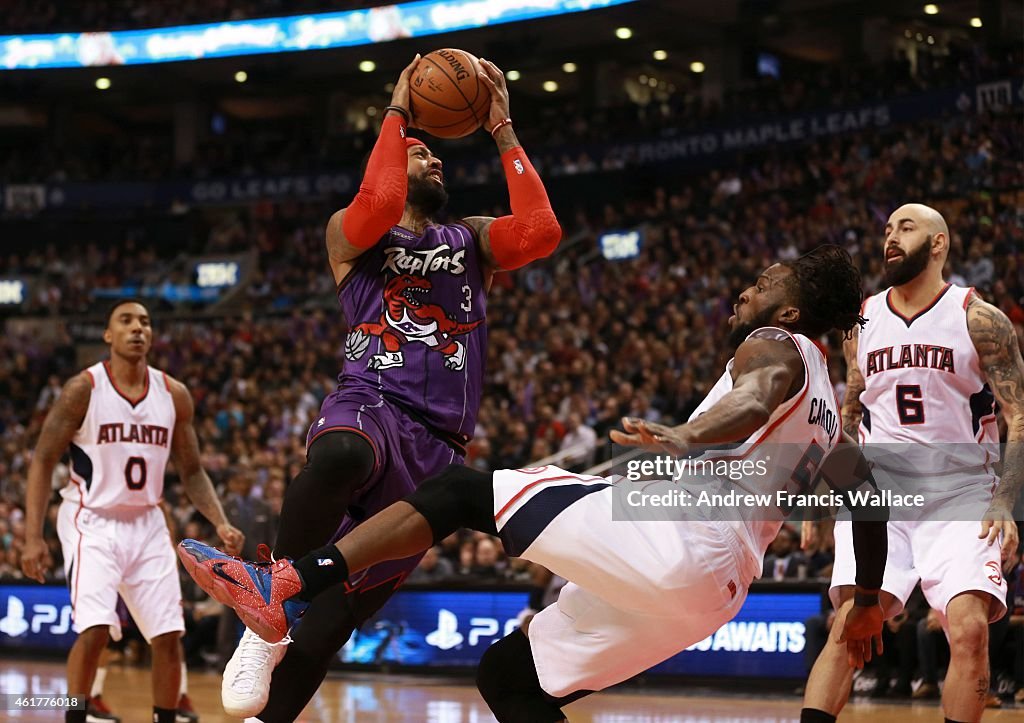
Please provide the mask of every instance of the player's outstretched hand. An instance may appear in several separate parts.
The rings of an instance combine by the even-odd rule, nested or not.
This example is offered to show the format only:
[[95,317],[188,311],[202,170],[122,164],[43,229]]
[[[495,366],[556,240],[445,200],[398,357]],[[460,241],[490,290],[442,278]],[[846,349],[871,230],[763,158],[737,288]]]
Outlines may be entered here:
[[689,442],[678,428],[674,428],[637,418],[625,417],[622,420],[623,431],[612,430],[610,435],[613,442],[626,446],[640,447],[654,451],[660,451],[679,456],[685,455],[689,448]]
[[987,538],[987,544],[990,546],[997,542],[1001,532],[1002,536],[1001,556],[1004,563],[1014,561],[1019,542],[1017,525],[1013,518],[1012,507],[997,499],[989,507],[981,524],[981,530],[978,536],[980,540]]
[[484,129],[489,132],[501,121],[510,117],[510,108],[509,95],[505,78],[503,72],[493,63],[480,57],[479,62],[482,72],[478,73],[478,77],[486,86],[490,92],[491,101],[489,111],[488,121]]
[[839,631],[838,644],[846,643],[849,663],[852,668],[862,669],[864,664],[871,661],[873,649],[880,656],[883,652],[882,634],[883,614],[880,605],[864,606],[853,605],[852,601],[847,607],[847,612],[842,625],[836,624],[832,628]]
[[24,575],[41,583],[45,583],[45,561],[48,553],[48,549],[45,542],[42,538],[36,538],[32,539],[27,539],[21,553],[21,568]]
[[216,530],[218,536],[222,542],[224,551],[229,555],[234,556],[240,555],[245,541],[245,535],[239,530],[227,522],[218,526]]
[[421,55],[417,53],[411,63],[400,73],[399,77],[395,83],[390,105],[401,107],[410,113],[408,127],[414,127],[411,117],[410,104],[410,79],[413,73],[420,61]]

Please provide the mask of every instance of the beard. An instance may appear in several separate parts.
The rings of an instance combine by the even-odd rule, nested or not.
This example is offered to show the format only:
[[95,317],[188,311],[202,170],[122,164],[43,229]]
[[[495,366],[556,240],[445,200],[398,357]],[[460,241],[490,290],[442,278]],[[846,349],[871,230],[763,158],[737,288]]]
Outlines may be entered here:
[[448,198],[447,192],[443,186],[425,177],[409,176],[408,183],[407,203],[415,208],[427,217],[432,217],[446,205]]
[[887,264],[884,269],[884,279],[886,284],[890,286],[900,286],[909,282],[922,273],[927,266],[930,256],[930,249],[931,235],[929,235],[924,243],[915,250],[908,254],[899,262]]
[[781,304],[777,304],[764,310],[747,322],[737,322],[736,326],[731,330],[728,340],[728,342],[732,348],[737,348],[746,338],[751,333],[755,330],[762,327],[775,325],[773,318],[776,311],[780,308]]

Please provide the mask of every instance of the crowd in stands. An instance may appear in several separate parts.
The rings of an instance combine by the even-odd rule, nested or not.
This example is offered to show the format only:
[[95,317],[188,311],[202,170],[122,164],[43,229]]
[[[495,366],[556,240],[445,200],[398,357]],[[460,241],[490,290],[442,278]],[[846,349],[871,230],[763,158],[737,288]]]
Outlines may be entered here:
[[[708,99],[700,90],[700,76],[683,76],[671,87],[635,103],[622,88],[600,109],[584,105],[571,96],[552,100],[519,93],[511,83],[517,134],[548,173],[573,173],[620,168],[631,163],[628,157],[595,158],[595,149],[628,141],[672,138],[706,128],[762,120],[800,111],[848,108],[937,88],[956,88],[975,82],[1020,77],[1024,61],[1024,46],[1018,43],[996,50],[973,44],[951,44],[941,53],[928,46],[918,52],[913,68],[905,56],[884,62],[792,68],[779,78],[761,76],[740,81],[718,100]],[[377,116],[368,124],[332,113],[332,131],[324,133],[319,113],[261,122],[225,120],[225,130],[220,133],[200,129],[198,145],[190,162],[174,162],[174,132],[169,124],[160,132],[150,126],[63,140],[40,137],[28,144],[14,136],[0,147],[0,178],[22,183],[75,181],[197,179],[356,169],[374,141]],[[454,182],[485,183],[500,175],[499,164],[478,162],[494,153],[492,140],[483,132],[455,141],[430,140],[432,148],[457,167],[458,174],[449,174]],[[379,113],[388,100],[383,91],[376,105]]]

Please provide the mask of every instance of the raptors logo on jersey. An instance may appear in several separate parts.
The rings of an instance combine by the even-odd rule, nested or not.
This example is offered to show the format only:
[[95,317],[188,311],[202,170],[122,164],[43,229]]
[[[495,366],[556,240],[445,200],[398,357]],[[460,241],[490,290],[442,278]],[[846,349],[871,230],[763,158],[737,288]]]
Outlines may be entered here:
[[339,386],[350,391],[357,388],[413,411],[432,427],[463,441],[473,434],[483,386],[483,373],[487,342],[486,293],[488,278],[474,230],[460,222],[447,225],[430,225],[419,236],[400,226],[392,227],[378,244],[364,252],[338,288],[338,298],[350,330],[344,347],[345,365],[339,379]]
[[86,508],[147,507],[156,505],[162,497],[164,476],[176,415],[173,401],[165,374],[148,366],[144,393],[137,399],[130,399],[121,392],[114,381],[107,362],[100,362],[86,370],[93,384],[87,413],[70,446],[71,470],[69,483],[62,492],[63,497]]
[[433,286],[427,278],[403,274],[387,283],[384,290],[385,310],[378,321],[359,324],[352,329],[346,341],[346,358],[353,361],[360,359],[369,347],[369,337],[379,337],[384,345],[384,351],[371,357],[367,367],[376,371],[404,365],[403,345],[417,342],[443,355],[445,368],[461,371],[466,361],[465,345],[453,337],[467,334],[484,322],[482,318],[463,324],[450,317],[441,306],[426,299]]

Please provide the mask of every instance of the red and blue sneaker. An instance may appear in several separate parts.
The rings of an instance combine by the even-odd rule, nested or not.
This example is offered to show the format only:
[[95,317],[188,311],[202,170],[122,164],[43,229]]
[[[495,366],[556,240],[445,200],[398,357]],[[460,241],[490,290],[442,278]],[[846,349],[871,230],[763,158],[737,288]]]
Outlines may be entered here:
[[284,559],[271,563],[251,563],[228,555],[215,548],[193,539],[185,539],[177,547],[177,553],[188,572],[200,587],[220,602],[234,609],[246,626],[267,642],[276,643],[282,640],[309,605],[295,597],[302,589],[302,580],[289,559]]

